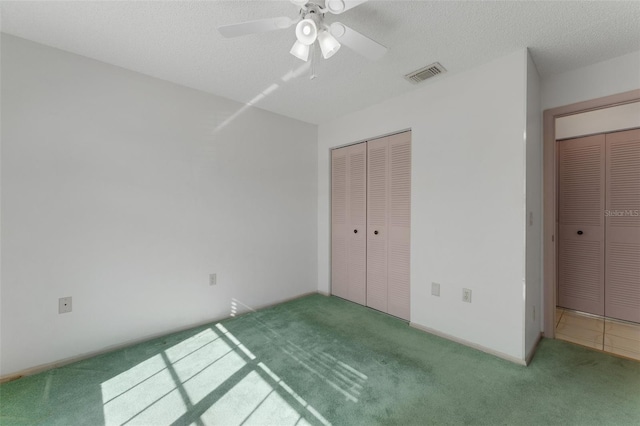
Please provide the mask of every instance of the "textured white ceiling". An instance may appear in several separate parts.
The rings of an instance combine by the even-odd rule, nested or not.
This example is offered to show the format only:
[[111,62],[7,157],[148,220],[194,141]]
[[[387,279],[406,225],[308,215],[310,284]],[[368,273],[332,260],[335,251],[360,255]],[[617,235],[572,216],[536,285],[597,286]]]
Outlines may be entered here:
[[317,80],[308,80],[308,69],[298,77],[289,79],[292,71],[304,64],[288,53],[295,39],[294,28],[265,34],[229,39],[222,38],[215,29],[221,25],[275,16],[297,17],[297,8],[287,0],[264,1],[142,1],[0,2],[1,27],[4,32],[245,103],[253,101],[256,106],[312,123],[320,123],[430,83],[412,84],[403,79],[404,74],[436,61],[450,71],[438,80],[528,46],[541,75],[546,76],[601,61],[640,49],[640,5],[639,1],[623,2],[558,1],[546,2],[520,1],[494,2],[421,1],[371,1],[339,16],[327,15],[329,21],[338,20],[387,46],[390,50],[381,61],[371,62],[344,48],[328,60],[317,60]]

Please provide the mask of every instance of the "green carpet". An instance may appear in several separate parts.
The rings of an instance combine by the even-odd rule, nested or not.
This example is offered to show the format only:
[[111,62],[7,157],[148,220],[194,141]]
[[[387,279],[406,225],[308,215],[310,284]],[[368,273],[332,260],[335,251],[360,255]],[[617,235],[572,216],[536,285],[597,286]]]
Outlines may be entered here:
[[479,424],[496,425],[640,425],[640,364],[559,341],[543,339],[531,365],[523,367],[411,328],[404,322],[334,297],[314,295],[267,309],[161,338],[0,385],[0,424],[98,425],[102,424],[249,425],[373,425]]

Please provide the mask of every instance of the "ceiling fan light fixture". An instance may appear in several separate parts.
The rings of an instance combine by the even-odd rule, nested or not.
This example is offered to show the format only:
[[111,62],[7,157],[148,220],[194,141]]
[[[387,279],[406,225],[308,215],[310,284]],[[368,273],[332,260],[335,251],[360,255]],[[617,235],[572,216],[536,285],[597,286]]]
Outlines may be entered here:
[[318,35],[318,40],[321,48],[322,54],[324,59],[328,59],[334,55],[340,49],[341,45],[327,30],[322,30]]
[[336,14],[342,12],[345,8],[345,4],[343,0],[327,0],[326,3],[326,8],[332,13]]
[[309,18],[307,18],[302,20],[297,24],[296,29],[296,36],[298,41],[303,44],[308,46],[314,43],[318,36],[317,26],[314,20]]
[[308,61],[310,50],[310,46],[304,44],[297,40],[296,41],[290,51],[291,54],[304,61]]

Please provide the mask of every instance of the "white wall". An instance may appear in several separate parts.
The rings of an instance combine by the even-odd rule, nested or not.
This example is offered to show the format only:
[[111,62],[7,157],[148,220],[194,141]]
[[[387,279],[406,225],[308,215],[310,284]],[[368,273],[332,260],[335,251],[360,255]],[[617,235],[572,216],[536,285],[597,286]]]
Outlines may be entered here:
[[526,153],[526,272],[525,290],[526,302],[524,322],[525,326],[525,333],[524,352],[527,356],[531,354],[543,328],[542,272],[543,200],[542,192],[543,182],[543,159],[542,114],[540,100],[540,78],[535,65],[530,55],[527,55],[527,92]]
[[542,80],[542,109],[544,110],[624,92],[640,88],[640,50],[632,53],[571,71],[547,77]]
[[[519,360],[524,359],[524,300],[523,287],[525,268],[525,168],[526,84],[527,66],[526,49],[472,70],[426,83],[419,89],[319,126],[318,173],[318,261],[319,291],[330,291],[330,274],[329,153],[331,147],[411,128],[412,142],[411,322]],[[473,290],[472,304],[461,301],[463,286]],[[441,283],[441,297],[430,296],[431,281]]]
[[[1,48],[2,58],[2,322],[1,375],[219,318],[229,316],[233,298],[253,307],[268,304],[317,290],[316,190],[317,186],[317,127],[251,107],[218,132],[214,129],[243,105],[3,34]],[[58,297],[73,296],[73,313],[58,315]],[[208,286],[208,273],[218,273],[218,286]]]
[[630,129],[640,127],[640,102],[634,102],[602,109],[562,117],[555,119],[555,136],[557,140],[608,132]]

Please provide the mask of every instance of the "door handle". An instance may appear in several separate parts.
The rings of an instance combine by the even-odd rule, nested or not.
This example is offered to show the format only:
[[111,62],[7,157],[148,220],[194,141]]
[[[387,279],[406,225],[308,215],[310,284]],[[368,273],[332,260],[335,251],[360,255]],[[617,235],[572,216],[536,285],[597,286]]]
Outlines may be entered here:
[[583,231],[582,230],[578,230],[577,233],[579,235],[583,235]]
[[355,228],[353,232],[356,233],[359,231],[356,229]]
[[379,232],[376,230],[374,232],[375,235],[378,235]]

